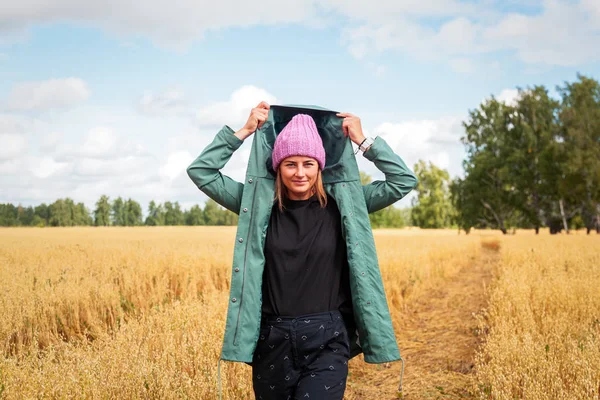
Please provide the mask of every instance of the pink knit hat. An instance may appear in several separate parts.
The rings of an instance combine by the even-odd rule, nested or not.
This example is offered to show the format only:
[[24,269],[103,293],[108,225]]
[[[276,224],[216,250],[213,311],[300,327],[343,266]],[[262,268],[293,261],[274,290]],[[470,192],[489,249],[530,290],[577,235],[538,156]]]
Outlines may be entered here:
[[313,118],[305,114],[298,114],[293,117],[276,138],[272,155],[272,165],[274,170],[277,171],[279,164],[286,158],[292,156],[304,156],[314,158],[318,163],[321,170],[324,169],[326,157],[322,141]]

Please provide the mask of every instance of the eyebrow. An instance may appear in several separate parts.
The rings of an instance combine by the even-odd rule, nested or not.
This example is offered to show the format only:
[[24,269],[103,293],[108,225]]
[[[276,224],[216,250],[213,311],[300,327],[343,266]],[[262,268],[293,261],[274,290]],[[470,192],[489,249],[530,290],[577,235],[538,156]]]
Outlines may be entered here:
[[[288,165],[294,165],[299,163],[296,161],[286,161],[285,164]],[[316,161],[311,160],[307,160],[302,162],[304,164],[311,164],[315,162]]]

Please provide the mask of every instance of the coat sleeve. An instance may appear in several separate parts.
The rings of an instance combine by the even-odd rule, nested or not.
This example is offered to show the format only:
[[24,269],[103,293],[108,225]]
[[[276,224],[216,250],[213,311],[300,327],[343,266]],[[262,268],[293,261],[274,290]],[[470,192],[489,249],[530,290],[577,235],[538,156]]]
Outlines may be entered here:
[[404,162],[389,146],[382,138],[377,137],[371,147],[364,153],[364,157],[373,162],[378,169],[385,174],[385,181],[375,181],[362,187],[368,212],[371,213],[382,209],[396,202],[408,194],[417,184],[417,178]]
[[239,215],[239,212],[244,185],[223,174],[219,171],[226,165],[234,152],[240,147],[243,141],[236,137],[233,130],[226,125],[218,133],[214,139],[191,164],[187,169],[188,175],[198,188],[208,196],[227,209]]

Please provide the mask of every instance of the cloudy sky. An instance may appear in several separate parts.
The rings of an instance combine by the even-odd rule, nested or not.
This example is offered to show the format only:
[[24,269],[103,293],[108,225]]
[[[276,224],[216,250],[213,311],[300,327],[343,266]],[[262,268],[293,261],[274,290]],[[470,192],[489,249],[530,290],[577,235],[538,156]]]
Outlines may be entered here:
[[[0,6],[0,201],[32,205],[68,196],[91,207],[102,194],[135,198],[146,209],[148,201],[178,201],[186,208],[206,199],[186,176],[185,169],[223,125],[240,129],[251,107],[263,99],[273,104],[314,104],[359,115],[368,134],[384,137],[411,167],[419,159],[431,160],[454,176],[462,175],[461,121],[490,94],[510,102],[519,87],[542,84],[553,90],[555,86],[575,79],[578,72],[600,79],[600,1],[596,0],[427,0],[309,0],[305,1],[265,0],[258,2],[235,0],[151,0],[141,1],[19,0]],[[225,169],[228,174],[239,179],[243,177],[250,144],[246,142]],[[378,178],[370,163],[361,161],[360,167]]]

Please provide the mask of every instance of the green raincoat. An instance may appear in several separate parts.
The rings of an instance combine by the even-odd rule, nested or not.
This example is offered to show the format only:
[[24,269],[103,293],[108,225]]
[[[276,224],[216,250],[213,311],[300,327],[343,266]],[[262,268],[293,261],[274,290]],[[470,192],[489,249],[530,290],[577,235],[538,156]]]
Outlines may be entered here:
[[251,363],[258,338],[261,318],[262,279],[265,260],[263,249],[274,198],[275,173],[271,165],[271,153],[276,136],[295,114],[302,113],[310,115],[315,121],[326,151],[326,164],[322,174],[325,191],[336,200],[341,215],[343,236],[346,241],[353,309],[356,331],[350,332],[351,358],[363,351],[365,362],[381,363],[399,360],[400,356],[384,291],[368,214],[387,207],[405,196],[416,186],[417,180],[399,156],[395,154],[383,139],[377,137],[370,149],[363,155],[385,174],[385,180],[362,185],[351,141],[343,135],[341,118],[337,117],[335,112],[312,106],[274,106],[270,108],[268,120],[255,132],[244,183],[235,181],[219,172],[242,143],[228,126],[222,127],[213,141],[187,169],[188,175],[199,189],[224,207],[239,215],[234,251],[229,302],[221,360]]

